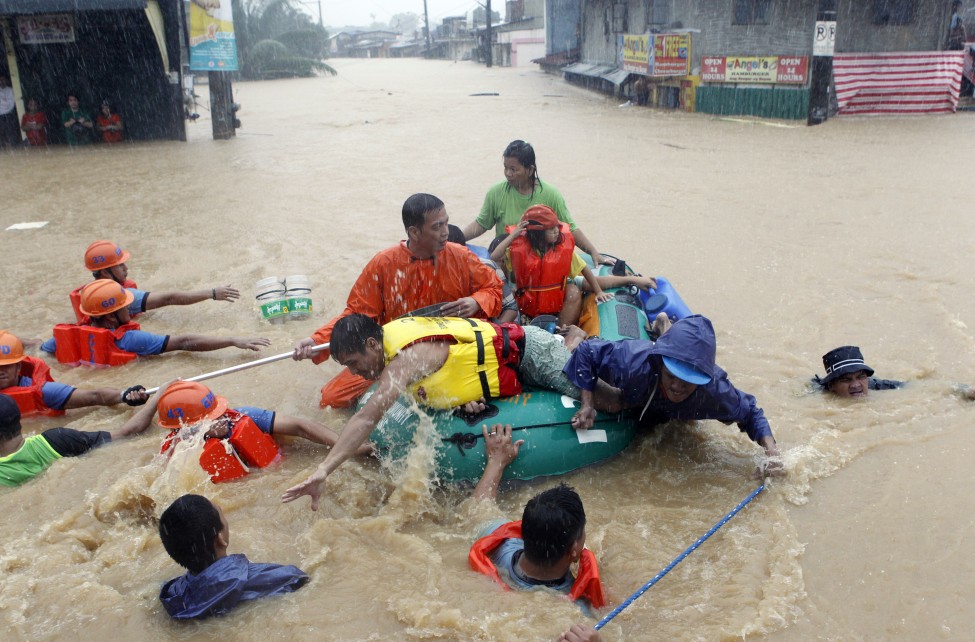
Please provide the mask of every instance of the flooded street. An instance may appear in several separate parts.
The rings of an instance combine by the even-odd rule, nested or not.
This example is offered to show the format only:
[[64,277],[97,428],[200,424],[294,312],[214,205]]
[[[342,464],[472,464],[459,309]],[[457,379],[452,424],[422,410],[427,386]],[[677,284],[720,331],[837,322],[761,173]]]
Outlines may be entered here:
[[[342,310],[351,285],[372,255],[404,237],[399,208],[410,193],[429,192],[443,198],[452,222],[463,227],[478,214],[487,188],[503,179],[501,153],[511,139],[527,139],[537,152],[539,176],[560,189],[577,223],[600,250],[626,259],[636,270],[670,278],[692,310],[713,319],[720,363],[737,387],[756,396],[773,429],[789,471],[602,631],[604,640],[968,640],[975,633],[972,459],[975,454],[975,405],[953,392],[956,383],[975,383],[975,305],[970,258],[975,245],[971,190],[975,115],[832,120],[818,127],[625,107],[540,72],[441,61],[333,59],[338,77],[235,84],[243,127],[234,141],[213,142],[204,101],[188,142],[0,152],[0,236],[8,270],[0,326],[24,338],[48,338],[54,325],[71,319],[68,292],[89,279],[81,257],[94,239],[109,238],[130,251],[129,274],[145,290],[199,289],[230,283],[241,289],[241,301],[156,309],[139,320],[154,333],[265,336],[273,341],[264,356],[284,352]],[[284,445],[284,462],[238,483],[212,485],[190,451],[168,463],[157,455],[164,433],[155,426],[140,436],[55,465],[18,489],[0,489],[0,629],[5,639],[450,640],[551,640],[583,617],[574,605],[546,594],[505,592],[467,567],[467,553],[477,528],[494,517],[518,518],[527,499],[556,482],[544,479],[507,489],[496,508],[464,502],[469,489],[440,487],[432,481],[432,450],[421,443],[405,463],[351,460],[329,478],[322,510],[310,512],[307,500],[281,505],[281,492],[308,476],[327,451],[301,439]],[[733,425],[670,423],[640,437],[617,459],[565,476],[586,503],[588,544],[598,557],[611,608],[651,578],[757,487],[750,477],[761,450]],[[189,491],[206,495],[223,508],[231,528],[230,552],[305,569],[312,581],[296,594],[250,603],[226,617],[190,624],[170,622],[157,597],[161,582],[183,573],[159,543],[156,519],[171,501]],[[319,388],[339,367],[287,360],[206,382],[233,405],[252,405],[319,420],[339,430],[347,414],[318,409]],[[48,359],[57,380],[87,387],[157,384],[249,361],[251,353],[222,351],[163,355],[111,370],[68,369]],[[846,344],[859,345],[877,377],[910,381],[903,390],[872,393],[861,403],[829,398],[808,388],[825,351]],[[255,280],[293,274],[309,274],[315,309],[311,319],[272,326],[262,321],[252,295]],[[26,434],[63,424],[80,430],[111,430],[126,421],[128,410],[101,408],[23,422]],[[13,223],[48,220],[41,229],[2,231]]]

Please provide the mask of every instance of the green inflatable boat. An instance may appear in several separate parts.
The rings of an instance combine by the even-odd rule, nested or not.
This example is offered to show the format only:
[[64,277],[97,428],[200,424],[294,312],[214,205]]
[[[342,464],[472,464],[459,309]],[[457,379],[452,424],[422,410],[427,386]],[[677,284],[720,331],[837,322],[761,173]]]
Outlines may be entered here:
[[[525,440],[516,459],[504,472],[504,479],[528,480],[537,477],[559,475],[611,458],[621,452],[633,439],[636,428],[634,419],[627,414],[617,415],[598,414],[594,426],[588,431],[578,431],[571,427],[571,419],[580,406],[577,400],[548,390],[526,389],[521,395],[489,401],[487,411],[476,416],[463,416],[455,412],[419,408],[409,398],[400,398],[387,412],[371,434],[371,440],[383,456],[397,460],[405,457],[413,444],[420,418],[417,410],[431,418],[435,431],[436,475],[443,482],[478,481],[485,467],[486,457],[482,425],[512,424],[515,439]],[[614,291],[615,299],[598,305],[599,336],[609,339],[649,339],[647,318],[641,293],[624,287]],[[359,402],[360,409],[372,393],[371,389]],[[598,273],[610,274],[611,267],[601,266]]]

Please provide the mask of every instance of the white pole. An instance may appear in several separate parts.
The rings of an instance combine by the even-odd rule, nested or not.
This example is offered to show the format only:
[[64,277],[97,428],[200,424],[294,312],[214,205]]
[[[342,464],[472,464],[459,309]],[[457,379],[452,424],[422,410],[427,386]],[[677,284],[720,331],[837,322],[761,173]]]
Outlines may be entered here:
[[[294,353],[292,351],[287,352],[238,365],[184,379],[184,381],[196,382],[218,377],[227,374],[290,358]],[[312,346],[311,351],[315,353],[329,348],[329,343]],[[146,391],[149,396],[159,391],[159,386]]]

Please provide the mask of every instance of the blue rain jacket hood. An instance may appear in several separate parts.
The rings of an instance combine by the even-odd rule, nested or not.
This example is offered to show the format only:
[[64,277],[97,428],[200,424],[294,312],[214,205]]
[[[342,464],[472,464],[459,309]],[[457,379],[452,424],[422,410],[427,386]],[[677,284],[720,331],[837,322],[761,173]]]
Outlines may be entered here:
[[[562,371],[574,385],[584,390],[594,391],[598,379],[620,390],[623,404],[658,420],[716,420],[728,424],[734,423],[755,442],[772,435],[769,424],[754,397],[735,388],[724,371],[715,364],[716,340],[712,324],[706,317],[695,315],[678,321],[655,343],[643,340],[608,341],[593,339],[585,341],[578,346]],[[667,399],[659,383],[663,355],[687,362],[711,377],[711,382],[699,386],[685,401],[675,403]]]
[[170,616],[176,619],[204,618],[216,615],[224,615],[241,602],[268,596],[292,592],[304,585],[310,578],[297,567],[272,564],[252,564],[242,553],[221,558],[198,574],[189,573],[166,582],[162,588],[159,597]]
[[720,370],[716,365],[716,340],[713,326],[709,319],[700,315],[694,315],[678,321],[654,343],[649,352],[654,355],[665,356],[689,363],[702,372],[714,379]]

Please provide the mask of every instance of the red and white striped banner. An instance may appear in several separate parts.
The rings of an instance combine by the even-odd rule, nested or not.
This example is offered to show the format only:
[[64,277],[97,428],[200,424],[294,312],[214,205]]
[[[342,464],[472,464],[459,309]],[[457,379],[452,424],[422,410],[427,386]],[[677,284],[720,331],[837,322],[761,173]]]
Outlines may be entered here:
[[963,51],[941,51],[937,52],[913,52],[862,54],[835,54],[833,62],[834,79],[840,115],[859,114],[873,115],[888,114],[950,113],[955,111],[958,103],[965,56]]

